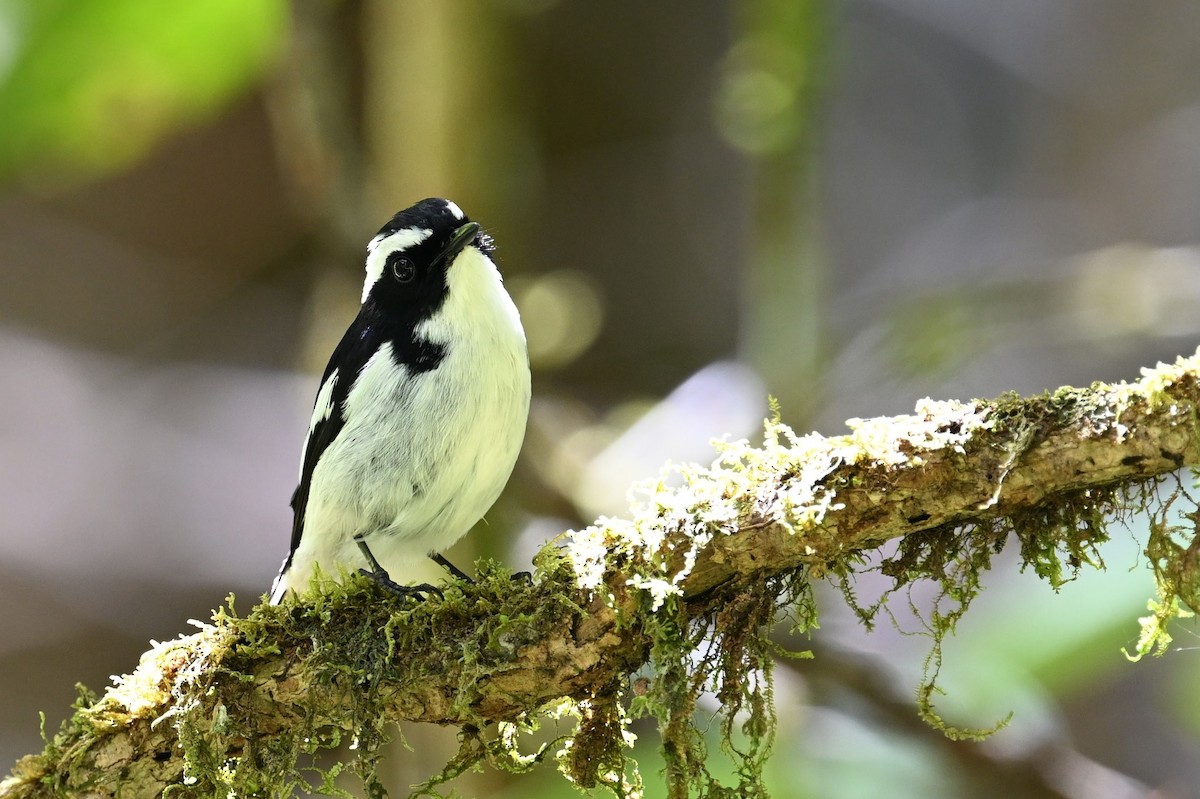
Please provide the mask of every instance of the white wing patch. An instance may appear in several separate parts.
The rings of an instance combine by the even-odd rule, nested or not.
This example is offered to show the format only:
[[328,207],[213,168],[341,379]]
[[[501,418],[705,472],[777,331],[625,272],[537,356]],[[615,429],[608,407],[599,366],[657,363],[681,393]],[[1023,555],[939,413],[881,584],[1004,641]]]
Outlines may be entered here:
[[333,391],[337,381],[339,373],[335,367],[321,387],[316,398],[314,408],[309,427],[309,431],[300,460],[301,468],[300,480],[303,480],[303,469],[307,454],[308,444],[316,427],[320,423],[329,419],[333,409]]
[[368,245],[368,253],[366,261],[366,276],[361,301],[365,303],[372,287],[382,277],[387,259],[392,253],[410,248],[423,242],[432,235],[432,229],[411,227],[386,234],[377,235]]

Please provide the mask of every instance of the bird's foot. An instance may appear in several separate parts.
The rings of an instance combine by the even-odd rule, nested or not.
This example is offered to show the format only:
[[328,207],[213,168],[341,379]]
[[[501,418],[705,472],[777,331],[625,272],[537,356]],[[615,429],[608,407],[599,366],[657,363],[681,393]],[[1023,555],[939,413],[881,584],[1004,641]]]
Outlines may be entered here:
[[360,569],[359,573],[369,578],[389,593],[402,598],[412,597],[420,601],[424,601],[430,593],[442,597],[444,593],[438,588],[430,584],[408,585],[402,585],[394,581],[375,557],[361,534],[355,536],[354,540],[371,567]]
[[442,598],[443,594],[441,589],[430,584],[404,585],[395,582],[385,570],[381,569],[376,570],[360,569],[359,574],[367,577],[389,593],[402,598],[412,597],[420,601],[426,600],[431,593]]

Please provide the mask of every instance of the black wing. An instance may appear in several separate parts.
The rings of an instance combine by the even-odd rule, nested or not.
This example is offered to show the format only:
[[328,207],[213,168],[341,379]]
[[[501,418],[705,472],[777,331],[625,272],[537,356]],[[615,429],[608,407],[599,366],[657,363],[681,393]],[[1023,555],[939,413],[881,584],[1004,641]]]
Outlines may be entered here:
[[322,455],[339,434],[345,423],[344,402],[363,368],[387,339],[386,333],[365,305],[335,349],[322,377],[322,387],[334,370],[339,372],[332,392],[330,415],[313,427],[306,445],[300,480],[291,500],[294,518],[289,554],[281,570],[281,574],[286,572],[300,543],[304,528],[305,514],[314,470]]

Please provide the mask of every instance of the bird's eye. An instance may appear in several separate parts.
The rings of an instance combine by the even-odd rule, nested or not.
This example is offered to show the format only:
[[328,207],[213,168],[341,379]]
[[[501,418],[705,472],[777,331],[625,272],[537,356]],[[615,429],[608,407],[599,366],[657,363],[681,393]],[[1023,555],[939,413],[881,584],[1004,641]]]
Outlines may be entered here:
[[410,282],[416,276],[416,267],[412,260],[403,256],[396,256],[391,259],[391,270],[394,276],[399,282],[404,283]]

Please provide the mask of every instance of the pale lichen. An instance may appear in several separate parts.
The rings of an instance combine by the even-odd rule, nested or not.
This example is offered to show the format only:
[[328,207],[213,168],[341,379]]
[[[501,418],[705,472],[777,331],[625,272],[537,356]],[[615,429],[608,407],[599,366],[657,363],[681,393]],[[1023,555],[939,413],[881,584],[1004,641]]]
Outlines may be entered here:
[[852,433],[831,438],[815,433],[800,436],[776,418],[765,422],[763,445],[755,447],[746,440],[713,442],[718,456],[708,467],[693,464],[667,465],[657,479],[638,484],[631,491],[630,519],[602,518],[586,529],[569,532],[565,550],[579,588],[591,591],[602,589],[608,574],[620,569],[630,586],[648,593],[651,613],[658,610],[669,597],[680,595],[699,555],[716,537],[766,523],[777,524],[794,533],[817,528],[831,511],[840,509],[836,488],[826,481],[841,466],[869,464],[885,468],[920,463],[922,455],[946,448],[961,453],[966,442],[994,425],[985,404],[925,399],[918,402],[915,415],[848,420]]
[[919,453],[949,448],[961,453],[965,444],[981,431],[991,429],[995,422],[989,418],[989,408],[979,403],[965,403],[958,401],[936,401],[927,397],[917,402],[916,414],[868,419],[853,418],[846,422],[854,434],[841,437],[838,442],[848,462],[857,463],[868,461],[888,466],[896,466],[920,462]]

